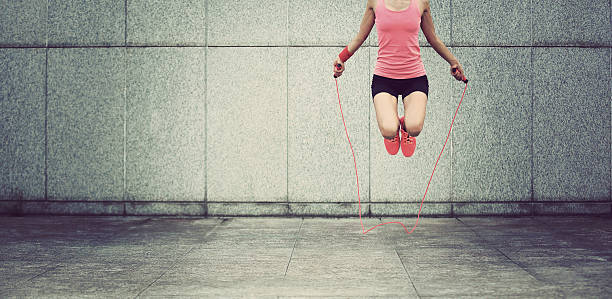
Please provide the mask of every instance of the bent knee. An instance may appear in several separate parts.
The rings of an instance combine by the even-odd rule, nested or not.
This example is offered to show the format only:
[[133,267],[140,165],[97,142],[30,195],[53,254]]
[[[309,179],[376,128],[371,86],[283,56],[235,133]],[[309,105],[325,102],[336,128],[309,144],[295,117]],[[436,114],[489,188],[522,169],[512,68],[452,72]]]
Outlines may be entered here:
[[383,137],[388,139],[392,139],[397,136],[398,131],[399,127],[399,122],[393,123],[395,122],[386,122],[381,125],[380,130]]
[[423,128],[424,124],[422,123],[411,122],[407,122],[405,125],[406,129],[410,136],[414,136],[414,137],[418,136],[421,132]]

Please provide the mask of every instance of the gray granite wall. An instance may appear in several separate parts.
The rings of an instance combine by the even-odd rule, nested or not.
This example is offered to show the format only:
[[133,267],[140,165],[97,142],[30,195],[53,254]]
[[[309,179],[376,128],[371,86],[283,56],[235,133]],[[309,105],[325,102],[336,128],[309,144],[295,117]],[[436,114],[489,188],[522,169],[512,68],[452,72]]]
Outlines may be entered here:
[[[0,214],[166,215],[283,215],[356,216],[358,211],[354,166],[339,112],[330,62],[358,31],[366,0],[235,1],[217,0],[0,0],[0,165]],[[471,82],[450,139],[431,184],[422,213],[426,215],[490,215],[611,214],[611,99],[612,37],[610,0],[570,1],[430,0],[437,33],[462,63]],[[363,216],[415,215],[464,85],[448,76],[448,64],[433,51],[421,35],[422,54],[431,85],[425,126],[413,158],[387,155],[376,122],[369,87],[377,53],[375,29],[361,49],[352,57],[339,81],[344,113],[357,158]]]

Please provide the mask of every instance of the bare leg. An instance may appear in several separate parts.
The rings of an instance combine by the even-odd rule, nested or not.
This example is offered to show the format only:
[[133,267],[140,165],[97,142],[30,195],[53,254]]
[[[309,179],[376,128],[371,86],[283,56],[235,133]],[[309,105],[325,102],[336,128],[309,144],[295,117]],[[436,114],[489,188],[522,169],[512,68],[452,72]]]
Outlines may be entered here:
[[423,128],[426,114],[427,95],[425,93],[418,91],[410,93],[406,98],[403,99],[404,104],[405,122],[405,129],[409,134],[411,136],[415,137],[419,135]]
[[383,137],[387,139],[393,139],[397,134],[399,127],[399,122],[397,110],[398,106],[398,102],[397,98],[386,92],[382,92],[375,95],[374,100],[374,105],[379,129]]

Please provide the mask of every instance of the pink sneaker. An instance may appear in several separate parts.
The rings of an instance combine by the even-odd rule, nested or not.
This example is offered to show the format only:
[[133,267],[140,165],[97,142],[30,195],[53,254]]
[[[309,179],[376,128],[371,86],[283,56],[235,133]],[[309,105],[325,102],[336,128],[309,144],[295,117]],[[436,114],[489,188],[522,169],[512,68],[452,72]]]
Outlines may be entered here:
[[386,138],[384,138],[384,141],[385,147],[387,151],[390,155],[394,155],[398,153],[400,146],[399,129],[395,137],[394,138],[390,140]]
[[401,146],[402,152],[406,157],[410,157],[414,154],[416,146],[416,138],[412,136],[408,136],[410,135],[405,131],[404,126],[404,117],[401,117],[400,120],[401,140],[400,142]]

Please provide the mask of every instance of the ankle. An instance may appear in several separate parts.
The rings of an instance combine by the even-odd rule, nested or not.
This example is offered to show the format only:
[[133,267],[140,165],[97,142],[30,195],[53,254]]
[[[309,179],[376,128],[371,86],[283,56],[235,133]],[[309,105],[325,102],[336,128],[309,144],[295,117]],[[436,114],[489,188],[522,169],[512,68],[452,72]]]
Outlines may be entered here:
[[395,136],[391,137],[383,136],[383,138],[390,141],[395,139],[397,137]]

